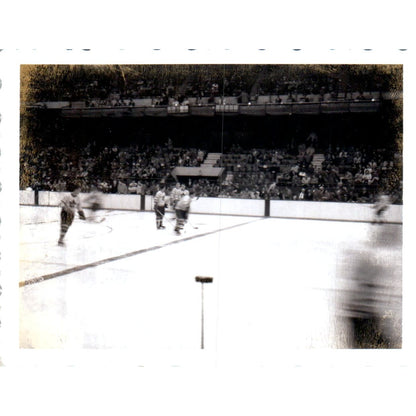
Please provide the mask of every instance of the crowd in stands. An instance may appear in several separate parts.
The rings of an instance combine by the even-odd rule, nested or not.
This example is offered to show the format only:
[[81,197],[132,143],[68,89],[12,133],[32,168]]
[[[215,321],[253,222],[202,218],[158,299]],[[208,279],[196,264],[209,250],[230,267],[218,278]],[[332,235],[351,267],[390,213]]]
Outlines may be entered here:
[[[204,197],[248,198],[253,199],[263,198],[293,200],[354,202],[374,202],[380,192],[390,193],[397,204],[402,202],[401,154],[387,149],[377,149],[373,147],[339,147],[327,149],[322,160],[314,163],[315,141],[312,135],[294,151],[288,148],[276,149],[252,149],[248,151],[234,145],[222,155],[216,166],[225,167],[225,174],[218,180],[199,178],[184,184],[198,195]],[[21,189],[32,189],[58,191],[67,191],[67,183],[75,181],[81,184],[82,192],[88,192],[95,186],[105,193],[143,194],[154,195],[161,181],[173,187],[177,179],[172,177],[171,172],[177,166],[192,167],[201,166],[207,153],[204,149],[174,147],[170,139],[162,146],[141,146],[135,145],[124,148],[112,146],[97,149],[93,144],[76,152],[74,148],[48,147],[36,154],[25,148],[21,153]]]
[[312,143],[308,145],[302,144],[298,148],[297,156],[288,153],[283,150],[269,150],[253,149],[250,153],[232,156],[235,164],[229,167],[234,169],[233,179],[224,182],[221,192],[222,197],[263,198],[287,200],[330,201],[347,202],[374,202],[381,191],[392,195],[394,203],[402,203],[401,156],[398,152],[393,153],[387,150],[362,147],[356,147],[328,149],[322,162],[314,164],[313,157],[315,150]]
[[105,69],[94,66],[83,70],[79,69],[60,73],[57,82],[43,82],[44,72],[39,77],[39,82],[42,86],[33,97],[34,101],[85,101],[88,106],[134,106],[133,99],[150,98],[157,104],[164,105],[174,102],[185,104],[191,98],[199,102],[203,99],[214,101],[216,97],[237,97],[242,103],[247,98],[254,102],[259,95],[287,96],[294,101],[308,101],[312,95],[322,97],[326,94],[331,94],[334,98],[360,91],[386,91],[390,89],[391,78],[376,66],[363,66],[345,65],[336,67],[299,65],[204,65],[194,66],[190,65],[156,66],[123,66],[115,65]]
[[82,191],[88,192],[92,186],[97,186],[104,192],[110,192],[129,193],[134,183],[147,193],[153,192],[154,186],[162,180],[170,177],[171,170],[177,166],[191,167],[200,166],[205,156],[204,150],[191,148],[183,149],[173,147],[171,140],[168,140],[164,147],[147,145],[141,146],[136,145],[122,148],[116,145],[97,149],[91,144],[83,149],[78,149],[62,147],[48,147],[39,152],[35,152],[29,148],[22,149],[20,158],[21,162],[21,187],[29,186],[37,189],[57,191],[65,191],[67,183],[75,181],[80,184]]

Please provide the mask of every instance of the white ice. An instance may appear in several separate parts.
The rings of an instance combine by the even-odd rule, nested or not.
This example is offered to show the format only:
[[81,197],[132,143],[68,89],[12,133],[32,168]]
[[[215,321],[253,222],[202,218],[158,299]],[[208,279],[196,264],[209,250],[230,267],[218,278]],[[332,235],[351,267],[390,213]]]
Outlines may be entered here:
[[[243,362],[259,365],[272,361],[282,361],[296,350],[348,348],[348,330],[337,317],[336,292],[339,271],[348,265],[347,251],[352,249],[365,252],[373,225],[364,223],[191,214],[182,236],[174,235],[172,213],[167,213],[164,223],[167,229],[157,231],[154,214],[149,212],[113,211],[99,213],[106,219],[99,224],[76,219],[67,234],[65,247],[58,246],[59,224],[59,209],[47,207],[20,207],[20,348],[24,351],[38,351],[72,360],[93,360],[109,351],[112,360],[143,365],[150,363],[180,364],[187,357],[200,357],[202,331],[204,336],[204,352],[218,364]],[[202,285],[194,280],[196,276],[210,276],[214,282]],[[26,284],[43,275],[44,280]],[[55,272],[63,273],[53,278]]]

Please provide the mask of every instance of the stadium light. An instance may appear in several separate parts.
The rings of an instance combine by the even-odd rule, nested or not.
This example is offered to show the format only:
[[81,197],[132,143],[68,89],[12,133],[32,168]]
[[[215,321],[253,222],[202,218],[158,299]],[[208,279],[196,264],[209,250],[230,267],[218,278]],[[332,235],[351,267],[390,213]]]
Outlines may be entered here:
[[202,283],[201,284],[201,349],[204,349],[204,284],[207,283],[212,283],[214,278],[210,277],[196,276],[195,278],[196,282]]

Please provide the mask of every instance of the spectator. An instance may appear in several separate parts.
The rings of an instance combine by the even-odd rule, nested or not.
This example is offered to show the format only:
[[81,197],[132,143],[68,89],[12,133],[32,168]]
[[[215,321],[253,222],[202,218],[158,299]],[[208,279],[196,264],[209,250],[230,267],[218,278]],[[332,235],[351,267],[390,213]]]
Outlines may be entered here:
[[313,157],[315,153],[315,148],[314,148],[311,143],[307,148],[306,147],[304,159],[307,165],[309,165],[312,161]]
[[242,91],[237,98],[238,103],[244,104],[246,105],[248,104],[250,99],[249,100],[249,95],[246,91]]
[[135,182],[134,180],[130,182],[128,186],[128,193],[131,194],[137,194],[137,182]]
[[122,194],[127,194],[128,192],[128,188],[125,182],[124,183],[121,179],[118,181],[117,188],[117,193]]

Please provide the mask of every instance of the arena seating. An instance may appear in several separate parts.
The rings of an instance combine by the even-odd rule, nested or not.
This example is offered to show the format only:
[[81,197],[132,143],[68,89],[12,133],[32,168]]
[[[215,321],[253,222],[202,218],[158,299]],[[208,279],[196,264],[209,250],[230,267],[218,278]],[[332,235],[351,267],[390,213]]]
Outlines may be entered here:
[[[83,191],[87,192],[93,186],[98,186],[105,193],[118,191],[114,183],[124,182],[127,186],[131,183],[140,183],[140,193],[153,194],[161,180],[171,185],[177,180],[171,175],[176,166],[195,168],[192,175],[188,175],[186,184],[202,195],[209,196],[284,199],[298,199],[302,192],[306,200],[321,200],[351,202],[373,202],[378,193],[388,185],[396,194],[395,202],[401,202],[400,159],[386,151],[354,148],[344,152],[341,158],[334,154],[315,154],[309,163],[302,154],[295,156],[287,153],[283,150],[252,149],[243,153],[206,153],[200,150],[175,148],[169,153],[169,157],[163,156],[163,150],[155,146],[148,146],[138,153],[134,147],[120,148],[116,146],[111,150],[105,148],[93,157],[80,151],[78,165],[74,165],[67,156],[68,149],[45,148],[35,159],[22,157],[24,171],[32,173],[29,183],[21,181],[21,190],[29,187],[33,189],[63,191],[66,187],[66,181],[75,179],[81,183]],[[224,168],[224,173],[221,177],[221,183],[214,183],[198,173],[206,167]],[[358,163],[344,163],[344,159],[352,160],[354,154],[363,154],[367,155]],[[397,172],[393,188],[391,182],[393,172]],[[219,179],[214,175],[211,179]],[[273,190],[269,189],[274,184]]]
[[[71,69],[65,77],[66,66],[60,66],[61,81],[58,88],[44,79],[45,71],[31,73],[31,83],[39,85],[24,104],[45,119],[52,113],[51,123],[76,125],[79,121],[100,124],[104,120],[115,120],[121,124],[137,118],[146,122],[161,117],[169,117],[173,124],[187,116],[190,124],[203,119],[215,122],[224,118],[240,120],[255,119],[266,120],[280,115],[285,122],[295,116],[310,118],[365,114],[369,116],[380,114],[383,101],[402,100],[402,88],[394,71],[402,72],[400,68],[388,68],[393,75],[389,78],[378,72],[377,66],[319,66],[319,70],[307,65],[186,65],[170,66],[147,65],[114,67],[110,66],[104,71],[99,67]],[[351,163],[352,155],[358,149],[347,149],[348,157],[339,157],[333,149],[322,148],[308,159],[302,154],[287,153],[275,143],[267,148],[254,149],[246,142],[245,149],[222,149],[215,164],[206,154],[213,149],[195,149],[181,144],[167,152],[159,145],[146,145],[139,149],[132,145],[117,146],[119,137],[115,135],[89,153],[81,148],[67,148],[63,145],[48,146],[46,140],[43,148],[37,149],[35,158],[31,149],[21,148],[21,190],[28,187],[47,190],[63,190],[69,180],[77,179],[86,191],[93,185],[99,184],[103,192],[117,192],[116,181],[141,183],[140,192],[153,193],[160,181],[173,182],[171,173],[175,167],[197,167],[207,164],[225,169],[220,183],[214,183],[206,178],[194,178],[186,184],[209,196],[290,199],[303,198],[311,200],[339,200],[357,202],[374,199],[376,193],[387,188],[392,192],[397,189],[397,200],[401,201],[401,157],[375,145],[365,155],[359,163]],[[108,141],[114,138],[114,150],[108,148]],[[204,150],[204,161],[197,156],[199,150]],[[337,71],[344,71],[345,78],[337,76]],[[112,126],[95,134],[106,134]],[[275,152],[280,152],[279,160],[273,159]],[[288,132],[281,142],[290,140]],[[258,138],[252,136],[251,143],[255,143]],[[369,162],[374,164],[368,174]]]

